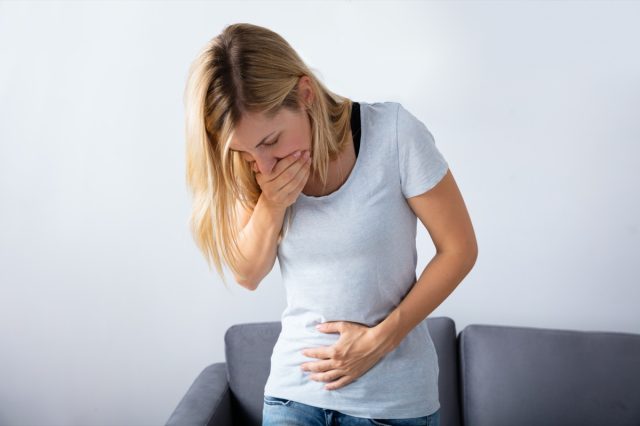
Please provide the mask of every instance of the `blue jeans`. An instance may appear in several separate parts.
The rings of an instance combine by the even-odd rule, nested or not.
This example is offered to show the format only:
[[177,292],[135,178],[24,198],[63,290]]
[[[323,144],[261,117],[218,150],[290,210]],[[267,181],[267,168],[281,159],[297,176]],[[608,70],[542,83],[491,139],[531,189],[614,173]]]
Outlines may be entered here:
[[373,425],[386,426],[440,426],[440,410],[426,416],[413,418],[395,419],[373,419],[350,416],[335,410],[321,408],[282,398],[264,395],[263,414],[263,421],[262,426],[332,426],[336,425],[345,426],[369,426]]

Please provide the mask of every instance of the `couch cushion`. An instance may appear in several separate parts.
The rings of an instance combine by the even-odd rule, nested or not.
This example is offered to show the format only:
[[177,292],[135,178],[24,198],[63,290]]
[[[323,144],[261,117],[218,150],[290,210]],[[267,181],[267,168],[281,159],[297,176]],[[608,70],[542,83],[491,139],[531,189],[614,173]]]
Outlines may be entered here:
[[575,331],[504,326],[470,325],[460,332],[459,340],[463,417],[466,426],[559,425],[606,425],[639,424],[640,414],[640,335],[614,332]]

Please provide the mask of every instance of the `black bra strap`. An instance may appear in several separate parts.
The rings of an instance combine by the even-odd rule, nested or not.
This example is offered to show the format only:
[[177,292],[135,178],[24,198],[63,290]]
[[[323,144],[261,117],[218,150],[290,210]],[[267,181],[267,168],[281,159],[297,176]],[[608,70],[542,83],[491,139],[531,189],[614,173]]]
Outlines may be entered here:
[[353,137],[354,144],[356,156],[357,158],[358,154],[360,145],[360,135],[361,131],[360,126],[360,106],[358,102],[352,101],[351,122],[350,124]]

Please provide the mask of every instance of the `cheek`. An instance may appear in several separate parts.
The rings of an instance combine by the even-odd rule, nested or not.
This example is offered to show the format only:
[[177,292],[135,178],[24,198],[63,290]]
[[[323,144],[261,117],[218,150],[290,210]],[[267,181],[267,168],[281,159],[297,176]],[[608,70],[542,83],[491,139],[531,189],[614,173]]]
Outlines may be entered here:
[[255,172],[258,171],[257,168],[257,164],[254,158],[249,155],[245,154],[241,154],[241,160],[247,164],[251,170]]
[[298,150],[303,150],[310,149],[305,145],[305,141],[300,137],[293,136],[293,137],[287,139],[282,141],[282,145],[278,148],[277,157],[282,158],[292,154]]

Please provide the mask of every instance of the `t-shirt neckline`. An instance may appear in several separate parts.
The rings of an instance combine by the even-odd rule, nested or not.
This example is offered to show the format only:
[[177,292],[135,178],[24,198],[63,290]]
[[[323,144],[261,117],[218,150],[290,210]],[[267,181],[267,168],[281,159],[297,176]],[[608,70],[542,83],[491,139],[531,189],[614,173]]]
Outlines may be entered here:
[[[327,201],[334,198],[347,191],[348,187],[352,185],[352,182],[355,178],[361,167],[361,163],[364,161],[363,157],[367,148],[365,129],[363,125],[364,119],[363,117],[364,113],[363,102],[358,102],[359,106],[360,132],[360,143],[359,152],[353,167],[345,182],[336,190],[329,194],[321,196],[313,196],[307,195],[300,191],[298,199],[308,200],[312,202],[317,201]],[[351,127],[352,135],[354,129]]]

